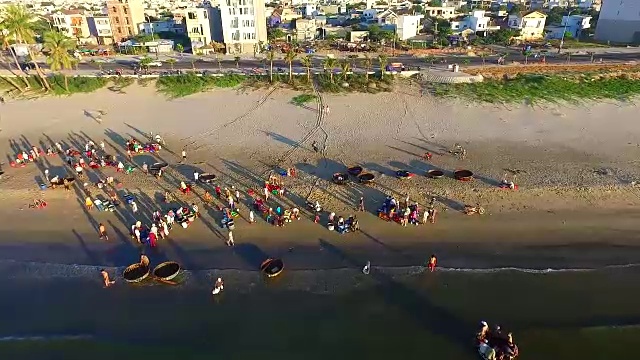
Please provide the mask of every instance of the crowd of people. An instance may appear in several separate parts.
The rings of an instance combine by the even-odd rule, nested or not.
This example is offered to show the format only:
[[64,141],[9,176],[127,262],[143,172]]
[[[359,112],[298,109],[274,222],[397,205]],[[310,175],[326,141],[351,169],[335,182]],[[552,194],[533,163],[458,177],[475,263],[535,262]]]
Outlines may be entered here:
[[500,326],[495,326],[492,330],[485,321],[480,322],[480,329],[476,335],[476,344],[478,348],[478,352],[482,356],[484,360],[513,360],[519,355],[519,350],[517,346],[514,342],[512,333],[503,331]]

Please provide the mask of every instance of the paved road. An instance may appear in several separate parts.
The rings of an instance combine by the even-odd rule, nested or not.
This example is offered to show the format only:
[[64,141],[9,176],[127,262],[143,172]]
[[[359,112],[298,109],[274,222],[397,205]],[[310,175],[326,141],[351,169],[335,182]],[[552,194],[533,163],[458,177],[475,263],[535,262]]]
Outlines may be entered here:
[[[188,70],[194,67],[199,70],[208,70],[213,72],[224,71],[250,72],[260,68],[262,73],[267,71],[268,65],[259,60],[253,59],[242,59],[237,67],[234,60],[223,60],[219,63],[213,58],[198,58],[193,64],[188,57],[177,57],[172,69],[181,70]],[[78,69],[84,72],[91,71],[99,72],[99,68],[106,70],[124,69],[126,73],[132,70],[139,60],[132,58],[107,59],[107,62],[101,62],[99,67],[97,63],[80,63]],[[455,56],[446,57],[435,57],[434,65],[441,66],[456,63],[463,66],[480,65],[484,62],[481,57]],[[611,53],[596,54],[594,61],[615,62],[640,61],[640,53],[609,52]],[[401,63],[405,66],[426,68],[433,65],[424,59],[408,55],[389,58],[389,63]],[[552,64],[565,63],[567,60],[567,56],[549,52],[545,62]],[[591,56],[585,52],[571,55],[571,63],[591,63]],[[283,59],[275,59],[274,64],[274,71],[288,72],[288,65]],[[512,52],[506,58],[507,63],[513,61],[524,63],[526,59],[520,53]],[[322,63],[324,56],[318,56],[314,58],[312,71],[317,72],[323,71]],[[149,71],[169,71],[172,67],[169,63],[163,62],[161,67],[151,67]],[[352,59],[356,72],[363,71],[364,66],[363,59]],[[306,72],[306,68],[302,67],[296,59],[293,64],[294,72],[301,73]],[[486,64],[495,64],[499,56],[493,55],[485,58]],[[380,70],[377,62],[374,58],[372,71]],[[541,61],[532,56],[527,60],[531,63]],[[41,63],[40,67],[47,68],[47,64]]]

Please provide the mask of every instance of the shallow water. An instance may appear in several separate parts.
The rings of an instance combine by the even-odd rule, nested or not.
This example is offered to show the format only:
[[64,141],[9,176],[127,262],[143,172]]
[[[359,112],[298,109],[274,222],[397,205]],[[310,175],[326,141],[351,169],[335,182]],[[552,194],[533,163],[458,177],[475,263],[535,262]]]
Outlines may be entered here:
[[[280,277],[266,281],[257,272],[216,270],[184,274],[182,285],[131,286],[120,281],[111,289],[101,289],[97,267],[3,263],[0,267],[9,276],[0,281],[1,298],[0,306],[5,309],[0,326],[0,352],[12,358],[29,359],[75,359],[91,354],[91,359],[166,358],[204,358],[212,355],[241,359],[267,355],[286,359],[345,358],[422,358],[426,356],[453,359],[477,359],[471,341],[476,324],[482,319],[513,331],[524,359],[557,358],[557,354],[571,354],[582,359],[602,359],[623,356],[640,333],[637,328],[615,328],[611,326],[640,324],[639,290],[640,271],[635,267],[559,272],[526,272],[513,270],[445,271],[424,274],[420,268],[374,268],[368,277],[356,269],[286,272]],[[225,278],[225,293],[218,297],[211,297],[212,279],[221,275]],[[47,337],[63,335],[83,336],[73,339]]]

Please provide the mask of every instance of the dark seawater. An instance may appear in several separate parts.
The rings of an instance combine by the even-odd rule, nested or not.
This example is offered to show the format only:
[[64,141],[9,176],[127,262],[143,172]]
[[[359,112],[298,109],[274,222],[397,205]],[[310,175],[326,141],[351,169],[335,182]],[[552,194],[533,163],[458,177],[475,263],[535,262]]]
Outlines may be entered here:
[[[102,289],[95,267],[61,267],[52,278],[42,272],[14,265],[10,276],[0,279],[2,317],[0,323],[0,355],[2,359],[210,359],[214,358],[247,359],[274,357],[281,359],[390,359],[478,359],[471,343],[476,324],[481,320],[512,330],[521,350],[521,359],[598,359],[629,358],[640,335],[640,308],[640,269],[636,267],[614,268],[592,271],[547,272],[497,271],[444,271],[429,275],[413,269],[374,269],[368,277],[356,269],[286,272],[279,278],[266,281],[256,273],[225,271],[186,274],[181,285],[128,285],[121,281],[109,289]],[[226,288],[223,295],[215,298],[210,295],[212,279],[224,275]],[[83,335],[84,339],[64,339],[64,335]]]

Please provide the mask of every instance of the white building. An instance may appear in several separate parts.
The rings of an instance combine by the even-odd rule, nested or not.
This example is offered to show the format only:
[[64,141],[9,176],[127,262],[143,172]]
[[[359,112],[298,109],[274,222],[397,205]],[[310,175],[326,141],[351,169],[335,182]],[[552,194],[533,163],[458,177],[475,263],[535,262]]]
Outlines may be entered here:
[[260,44],[267,42],[267,35],[265,9],[265,2],[262,0],[220,0],[219,6],[213,9],[217,14],[216,28],[214,31],[214,39],[225,44],[227,54],[252,53],[258,52]]
[[443,7],[437,7],[425,6],[424,8],[425,14],[431,17],[439,18],[448,19],[454,18],[461,15],[457,13],[456,8],[452,6],[447,7],[441,6]]
[[88,17],[87,20],[91,36],[96,37],[98,44],[103,45],[109,45],[113,43],[113,34],[109,17],[106,15],[101,16],[96,16]]
[[599,19],[596,27],[595,38],[601,41],[609,41],[619,43],[640,43],[640,1],[618,0],[610,0],[602,2]]
[[63,11],[52,14],[52,25],[60,32],[68,37],[78,39],[78,41],[89,38],[91,35],[88,24],[87,19],[84,14],[77,10],[65,10]]
[[403,41],[416,36],[421,26],[420,21],[425,15],[401,15],[397,17],[396,24],[396,33],[399,39],[399,40]]
[[[190,7],[177,10],[173,13],[179,14],[182,19],[182,25],[186,30],[186,34],[191,41],[192,51],[209,44],[213,41],[213,22],[215,18],[211,7]],[[171,22],[167,22],[165,25],[169,30]]]
[[500,27],[491,24],[491,18],[486,16],[486,10],[475,10],[469,15],[458,21],[451,21],[451,28],[454,33],[472,33],[479,36],[485,36],[491,31],[495,31],[500,29]]

